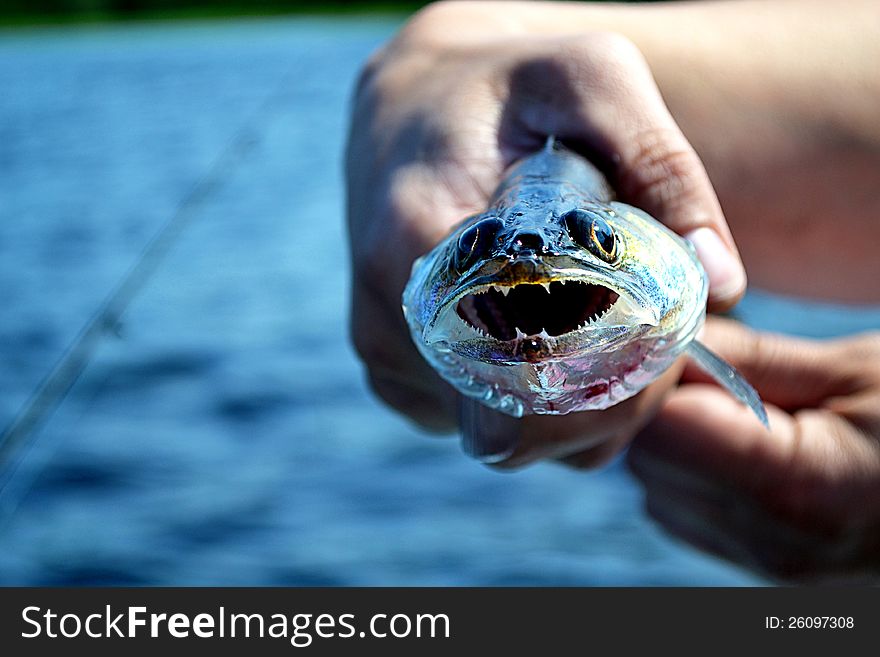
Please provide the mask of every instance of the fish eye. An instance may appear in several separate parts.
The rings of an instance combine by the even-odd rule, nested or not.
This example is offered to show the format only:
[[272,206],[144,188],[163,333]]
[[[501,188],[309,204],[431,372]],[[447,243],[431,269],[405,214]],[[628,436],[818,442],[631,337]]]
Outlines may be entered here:
[[564,214],[562,218],[571,237],[576,243],[590,251],[594,255],[604,261],[610,263],[614,262],[618,256],[618,239],[611,225],[597,213],[581,209],[574,209]]
[[489,218],[477,222],[465,230],[459,237],[454,255],[454,265],[459,272],[463,272],[479,260],[488,258],[498,241],[498,236],[503,226],[503,222],[496,218]]

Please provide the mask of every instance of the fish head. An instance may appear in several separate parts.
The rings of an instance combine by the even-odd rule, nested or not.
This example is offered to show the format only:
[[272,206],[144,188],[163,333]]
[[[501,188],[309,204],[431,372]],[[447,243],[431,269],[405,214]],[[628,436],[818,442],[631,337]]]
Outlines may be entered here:
[[462,357],[498,365],[540,362],[615,351],[640,340],[661,338],[701,321],[706,295],[706,277],[691,246],[641,210],[621,203],[587,202],[561,195],[551,200],[530,198],[468,218],[414,268],[414,275],[404,295],[404,308],[415,338],[429,348],[450,351]]

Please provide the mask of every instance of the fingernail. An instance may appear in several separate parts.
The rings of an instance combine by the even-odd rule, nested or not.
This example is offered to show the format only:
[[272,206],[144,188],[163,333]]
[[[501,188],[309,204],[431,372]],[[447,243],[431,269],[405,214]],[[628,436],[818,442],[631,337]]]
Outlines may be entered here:
[[693,245],[709,279],[711,298],[719,300],[735,296],[742,292],[746,284],[745,273],[741,264],[713,229],[706,227],[701,227],[686,234],[685,238]]
[[516,449],[521,434],[521,420],[503,414],[493,410],[472,399],[463,399],[459,405],[459,420],[462,437],[462,449],[469,456],[484,463],[498,463],[510,457]]

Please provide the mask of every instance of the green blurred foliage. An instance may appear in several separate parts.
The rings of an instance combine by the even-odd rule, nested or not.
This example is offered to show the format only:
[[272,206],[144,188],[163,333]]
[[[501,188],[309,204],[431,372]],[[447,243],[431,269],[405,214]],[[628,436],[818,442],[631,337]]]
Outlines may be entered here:
[[358,11],[390,11],[409,12],[429,3],[410,0],[332,0],[324,2],[311,2],[303,0],[73,0],[0,0],[0,20],[8,23],[21,22],[42,22],[88,20],[118,20],[159,17],[194,16],[251,15],[295,13],[336,13]]

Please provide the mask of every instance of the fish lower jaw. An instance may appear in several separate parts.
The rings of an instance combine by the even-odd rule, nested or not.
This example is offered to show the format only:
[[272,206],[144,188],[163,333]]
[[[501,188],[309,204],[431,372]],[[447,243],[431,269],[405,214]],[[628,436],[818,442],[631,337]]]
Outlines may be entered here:
[[[573,331],[559,335],[550,335],[544,327],[540,332],[525,334],[519,327],[515,327],[516,334],[514,338],[507,340],[501,340],[501,342],[515,346],[525,342],[541,342],[546,343],[551,346],[555,346],[559,340],[572,337],[582,333],[586,335],[589,331],[586,323]],[[485,333],[479,329],[472,328],[480,337],[492,340],[496,339]]]
[[[563,415],[571,412],[605,409],[634,395],[659,376],[678,355],[673,353],[667,353],[656,340],[650,340],[629,344],[611,354],[589,354],[559,360],[507,363],[503,366],[487,361],[477,362],[461,355],[433,352],[428,352],[429,359],[436,364],[444,378],[466,396],[476,399],[489,407],[515,417],[532,414],[545,415]],[[659,344],[661,351],[654,351]]]
[[471,339],[484,340],[489,343],[507,345],[515,349],[526,342],[533,346],[544,344],[552,350],[562,339],[568,339],[581,333],[586,336],[591,330],[586,324],[573,331],[559,335],[550,335],[545,328],[536,333],[525,333],[519,327],[515,327],[515,335],[512,339],[501,340],[466,322],[461,321],[457,332],[460,339],[466,336]]

